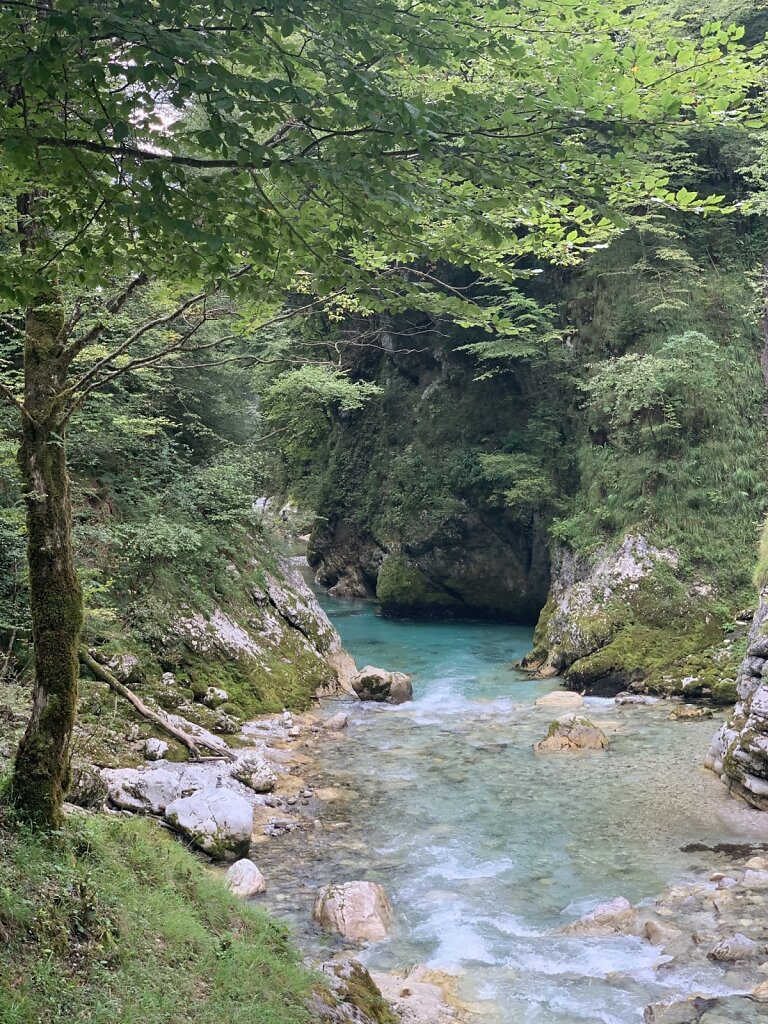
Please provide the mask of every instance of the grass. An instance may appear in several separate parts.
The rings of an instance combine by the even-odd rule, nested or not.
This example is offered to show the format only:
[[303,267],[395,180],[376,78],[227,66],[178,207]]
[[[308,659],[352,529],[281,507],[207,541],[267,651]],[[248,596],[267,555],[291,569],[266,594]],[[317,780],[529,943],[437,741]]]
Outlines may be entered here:
[[5,1024],[289,1024],[310,1024],[307,1003],[315,979],[302,965],[285,929],[257,910],[238,901],[183,847],[168,837],[151,821],[97,817],[71,819],[64,832],[49,843],[0,822],[0,990],[0,1020]]

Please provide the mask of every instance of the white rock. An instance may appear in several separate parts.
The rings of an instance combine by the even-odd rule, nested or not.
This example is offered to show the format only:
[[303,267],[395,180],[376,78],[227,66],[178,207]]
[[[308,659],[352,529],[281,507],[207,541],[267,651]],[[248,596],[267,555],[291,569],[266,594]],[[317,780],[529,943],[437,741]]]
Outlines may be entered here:
[[561,690],[555,690],[536,698],[535,705],[545,707],[552,706],[575,707],[581,707],[585,704],[582,695],[573,691]]
[[200,791],[190,796],[174,800],[165,808],[165,818],[178,829],[195,845],[215,858],[223,858],[227,853],[246,854],[250,845],[253,828],[253,808],[247,800],[230,790],[221,788]]
[[756,956],[759,950],[758,944],[750,938],[740,933],[737,933],[718,942],[707,954],[708,958],[716,961],[727,962],[732,962]]
[[325,720],[322,727],[326,730],[331,731],[338,731],[342,730],[348,726],[348,715],[342,712],[340,712]]
[[[128,768],[122,769],[103,769],[101,773],[107,784],[109,800],[116,806],[126,810],[156,814],[164,813],[166,805],[181,795],[179,773],[168,765],[159,765],[145,770]],[[201,786],[193,784],[183,795],[188,795]]]
[[156,761],[163,759],[169,751],[169,746],[167,742],[154,737],[151,737],[146,740],[144,747],[144,755],[147,760]]
[[393,921],[393,910],[382,886],[377,883],[361,881],[353,881],[338,885],[325,886],[318,891],[313,905],[313,918],[326,931],[335,932],[352,941],[359,942],[375,942],[384,939],[388,934]]
[[231,776],[258,793],[266,793],[271,791],[277,783],[277,777],[269,764],[256,754],[248,753],[238,758],[230,770]]
[[229,695],[226,690],[216,687],[207,687],[206,693],[203,698],[203,703],[210,708],[214,709],[229,701]]
[[637,912],[625,898],[617,897],[610,901],[599,904],[589,913],[565,926],[560,930],[561,934],[574,935],[601,936],[615,934],[629,934],[635,931],[637,924]]
[[749,869],[745,871],[742,881],[742,885],[747,889],[756,890],[768,889],[768,871],[762,870],[755,870]]
[[351,683],[355,692],[360,699],[365,701],[384,702],[395,705],[404,703],[413,699],[413,691],[410,678],[407,674],[400,672],[392,672],[369,665],[361,669],[352,679]]
[[227,885],[234,895],[244,898],[248,898],[266,891],[266,880],[257,866],[246,857],[233,863],[226,873],[225,880]]

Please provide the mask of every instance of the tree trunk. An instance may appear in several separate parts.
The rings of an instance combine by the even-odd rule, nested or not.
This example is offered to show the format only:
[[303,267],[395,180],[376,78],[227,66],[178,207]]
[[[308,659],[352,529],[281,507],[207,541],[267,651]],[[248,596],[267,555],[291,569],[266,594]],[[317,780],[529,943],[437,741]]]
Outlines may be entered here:
[[60,395],[66,375],[62,334],[64,315],[61,297],[53,287],[27,309],[25,353],[25,407],[19,463],[24,478],[28,533],[28,555],[35,668],[33,711],[16,755],[11,787],[11,800],[22,817],[43,829],[57,828],[62,822],[62,806],[70,781],[70,742],[76,715],[79,669],[78,651],[83,617],[83,599],[73,557],[70,487],[63,434]]

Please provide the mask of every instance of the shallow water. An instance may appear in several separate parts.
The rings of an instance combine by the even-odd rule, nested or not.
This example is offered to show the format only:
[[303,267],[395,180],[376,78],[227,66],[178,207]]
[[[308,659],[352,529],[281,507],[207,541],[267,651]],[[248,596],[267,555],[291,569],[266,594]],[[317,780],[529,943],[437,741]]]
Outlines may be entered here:
[[289,835],[263,848],[263,869],[279,879],[279,901],[271,894],[272,909],[292,920],[310,946],[332,946],[332,940],[306,932],[313,888],[326,882],[361,878],[383,882],[395,906],[399,925],[393,937],[362,954],[372,969],[400,968],[418,962],[460,974],[462,994],[502,1024],[625,1024],[640,1021],[647,1003],[674,993],[727,992],[720,968],[656,972],[661,951],[636,938],[588,939],[556,936],[557,929],[605,899],[621,895],[634,902],[655,897],[672,881],[697,878],[717,865],[715,853],[683,853],[685,845],[768,840],[768,825],[727,798],[723,787],[699,766],[718,722],[710,720],[668,721],[669,705],[615,707],[614,701],[589,700],[589,714],[611,737],[609,751],[538,755],[531,748],[558,712],[533,706],[535,697],[556,687],[557,681],[534,681],[510,667],[530,646],[530,629],[495,624],[407,622],[380,619],[368,603],[322,600],[355,660],[414,673],[415,702],[399,707],[352,705],[350,729],[321,747],[321,772],[348,797],[328,803],[322,831]]

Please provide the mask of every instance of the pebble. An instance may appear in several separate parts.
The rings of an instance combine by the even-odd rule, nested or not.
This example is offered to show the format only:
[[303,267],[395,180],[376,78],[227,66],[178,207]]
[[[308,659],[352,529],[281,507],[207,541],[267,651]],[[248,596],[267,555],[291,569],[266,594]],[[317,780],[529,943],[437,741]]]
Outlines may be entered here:
[[290,796],[287,800],[287,804],[292,806],[298,803],[298,798],[295,796]]

